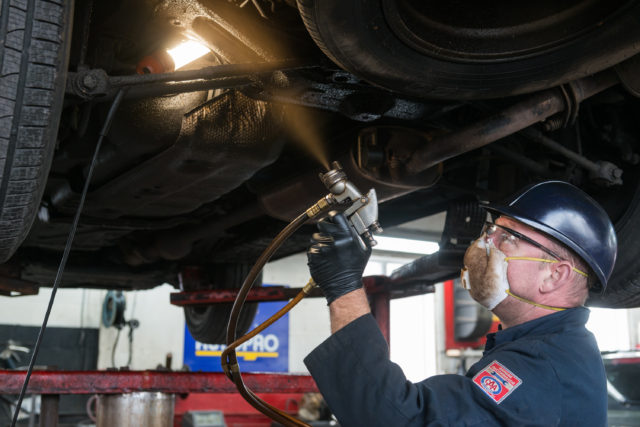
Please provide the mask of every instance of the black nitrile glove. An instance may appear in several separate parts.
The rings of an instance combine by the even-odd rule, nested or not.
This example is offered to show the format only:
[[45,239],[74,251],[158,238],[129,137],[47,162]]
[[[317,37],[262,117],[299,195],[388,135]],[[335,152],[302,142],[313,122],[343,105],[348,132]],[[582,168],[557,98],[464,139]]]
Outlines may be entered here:
[[318,222],[319,233],[312,234],[312,246],[307,250],[308,264],[312,278],[322,290],[329,304],[339,297],[362,287],[362,275],[371,253],[371,249],[367,246],[366,250],[362,248],[357,235],[349,225],[343,213],[330,213],[329,217]]

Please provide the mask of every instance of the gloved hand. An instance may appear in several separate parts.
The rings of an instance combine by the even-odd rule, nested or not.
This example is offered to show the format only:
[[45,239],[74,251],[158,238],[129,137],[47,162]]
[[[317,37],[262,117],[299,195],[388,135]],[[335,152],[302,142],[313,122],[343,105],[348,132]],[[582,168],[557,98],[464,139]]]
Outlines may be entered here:
[[308,264],[312,278],[322,290],[329,304],[339,297],[362,287],[362,275],[371,253],[371,249],[367,246],[366,250],[362,248],[357,235],[349,225],[347,220],[342,213],[330,213],[329,217],[318,222],[319,233],[312,234],[312,246],[307,250]]

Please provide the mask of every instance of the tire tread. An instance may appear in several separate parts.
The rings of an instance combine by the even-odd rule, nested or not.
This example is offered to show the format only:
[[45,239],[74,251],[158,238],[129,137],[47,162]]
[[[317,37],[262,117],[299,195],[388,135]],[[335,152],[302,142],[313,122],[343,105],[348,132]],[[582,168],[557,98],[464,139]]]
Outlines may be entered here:
[[46,180],[53,152],[53,142],[57,129],[61,105],[55,94],[60,94],[60,74],[66,74],[67,29],[70,24],[67,19],[73,3],[60,0],[5,0],[2,4],[0,23],[0,231],[0,262],[6,262],[26,236],[34,219]]

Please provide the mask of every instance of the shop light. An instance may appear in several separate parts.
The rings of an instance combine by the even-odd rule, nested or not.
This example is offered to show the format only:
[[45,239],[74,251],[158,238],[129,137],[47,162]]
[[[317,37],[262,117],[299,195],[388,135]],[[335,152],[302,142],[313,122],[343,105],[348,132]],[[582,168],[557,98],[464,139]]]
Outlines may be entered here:
[[210,49],[203,45],[193,40],[189,40],[167,51],[172,58],[174,62],[176,70],[192,62],[210,52]]
[[438,251],[439,247],[438,243],[430,241],[406,239],[404,238],[398,238],[383,236],[375,236],[375,240],[379,243],[374,248],[374,250],[393,252],[398,252],[424,255],[428,255]]

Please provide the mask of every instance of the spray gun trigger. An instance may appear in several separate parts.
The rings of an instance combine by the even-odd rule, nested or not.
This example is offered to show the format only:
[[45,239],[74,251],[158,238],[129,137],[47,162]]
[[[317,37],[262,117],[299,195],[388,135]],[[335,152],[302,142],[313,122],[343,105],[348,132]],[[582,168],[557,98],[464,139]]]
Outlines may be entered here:
[[362,250],[366,251],[368,247],[367,244],[359,234],[357,237],[357,239],[359,244]]

